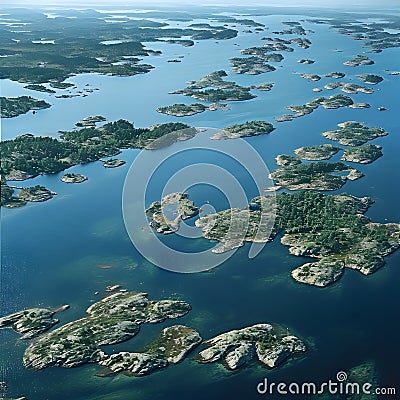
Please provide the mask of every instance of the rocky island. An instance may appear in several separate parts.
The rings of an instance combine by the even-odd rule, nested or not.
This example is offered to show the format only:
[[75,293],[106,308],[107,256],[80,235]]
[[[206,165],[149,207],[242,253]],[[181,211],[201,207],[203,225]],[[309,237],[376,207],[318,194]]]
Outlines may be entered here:
[[248,362],[256,358],[263,364],[270,368],[274,368],[283,363],[289,359],[305,353],[307,348],[304,342],[295,336],[289,335],[287,330],[264,323],[226,332],[204,342],[206,348],[199,353],[196,358],[197,362],[202,363],[223,362],[226,367],[231,370],[236,370]]
[[[129,352],[125,351],[103,356],[98,365],[106,367],[112,373],[122,373],[129,376],[140,376],[147,375],[156,370],[162,368],[181,362],[193,348],[199,345],[202,341],[200,334],[192,328],[181,325],[176,325],[164,328],[156,339],[139,352]],[[105,376],[106,374],[102,373],[97,376]]]
[[97,116],[91,116],[83,118],[81,121],[76,122],[75,126],[76,125],[78,127],[82,127],[91,128],[89,127],[95,128],[97,123],[106,121],[106,118],[100,115],[95,115]]
[[388,133],[384,129],[379,127],[375,127],[369,128],[363,123],[352,121],[349,121],[338,124],[340,129],[324,132],[321,134],[326,138],[337,141],[342,145],[355,146],[359,146],[365,144],[365,143],[378,137],[386,136]]
[[58,312],[63,311],[69,308],[68,304],[54,309],[36,308],[28,309],[5,316],[0,318],[0,328],[10,327],[16,332],[22,334],[22,339],[30,339],[39,335],[47,331],[55,325],[59,323],[58,319],[53,318],[54,314]]
[[304,73],[300,75],[302,78],[312,81],[318,81],[322,78],[318,75],[314,74],[308,74]]
[[112,158],[103,162],[103,166],[106,168],[116,168],[125,164],[127,162],[125,161],[120,159]]
[[371,88],[364,86],[342,82],[333,82],[325,85],[324,88],[328,90],[336,89],[336,88],[340,87],[343,92],[351,94],[356,94],[360,93],[371,94],[375,91]]
[[46,109],[52,106],[44,100],[39,100],[29,96],[21,96],[19,97],[0,97],[0,116],[3,118],[10,118],[18,116],[26,113],[32,110],[33,111]]
[[239,57],[231,58],[230,61],[232,67],[231,71],[238,74],[242,74],[257,75],[269,72],[275,71],[277,69],[269,64],[268,58],[257,56],[252,56],[250,57]]
[[333,71],[335,72],[326,73],[325,76],[326,77],[337,79],[340,79],[345,77],[345,73],[341,72]]
[[39,185],[35,186],[21,189],[17,196],[18,196],[18,198],[26,202],[43,202],[51,199],[56,193],[49,190],[43,186]]
[[264,91],[269,91],[273,88],[274,84],[275,83],[269,82],[265,82],[258,85],[255,85],[251,86],[251,89],[259,90]]
[[[278,186],[290,190],[335,190],[339,189],[345,184],[347,180],[356,180],[363,176],[361,172],[341,162],[335,163],[331,163],[317,162],[305,164],[301,163],[287,165],[270,174],[270,178],[275,180]],[[339,171],[341,173],[346,172],[346,175],[338,175]]]
[[[42,369],[53,365],[71,368],[87,363],[99,362],[110,358],[100,347],[122,342],[130,339],[139,332],[141,324],[162,322],[166,319],[174,319],[182,316],[189,312],[191,308],[189,304],[183,301],[169,300],[149,301],[146,293],[134,292],[116,292],[106,297],[102,300],[91,305],[87,310],[87,316],[68,323],[39,337],[36,341],[32,342],[26,350],[23,358],[24,364],[27,368]],[[170,342],[170,347],[174,344]]]
[[341,158],[342,160],[347,161],[364,164],[371,163],[382,156],[383,154],[381,150],[382,146],[371,144],[363,144],[363,145],[351,147],[346,148],[342,157]]
[[234,101],[240,101],[247,100],[257,97],[250,93],[250,88],[241,86],[233,82],[226,81],[222,79],[228,75],[223,69],[209,74],[197,81],[190,81],[189,85],[184,89],[171,92],[171,94],[182,94],[186,96],[189,96],[202,101],[208,101],[213,102],[225,100]]
[[[341,149],[330,144],[321,144],[323,145],[311,146],[307,146],[295,149],[294,151],[297,156],[302,159],[307,160],[311,160],[315,161],[320,160],[325,160],[329,159],[334,155]],[[277,164],[280,165],[282,164]]]
[[356,55],[353,59],[346,61],[343,64],[347,66],[358,67],[356,66],[366,65],[370,65],[374,64],[374,61],[369,58],[369,57],[361,55]]
[[30,84],[23,87],[25,88],[25,89],[37,91],[46,93],[53,94],[57,92],[55,91],[47,88],[43,85],[39,84]]
[[275,129],[273,125],[265,121],[249,121],[244,123],[228,126],[219,131],[212,136],[211,135],[211,139],[218,140],[233,139],[241,137],[248,137],[271,133]]
[[159,233],[168,234],[176,232],[179,228],[181,221],[187,219],[191,218],[198,214],[199,210],[189,198],[187,193],[175,192],[165,196],[159,201],[154,202],[146,209],[146,213],[151,221],[149,225]]
[[307,59],[301,59],[297,61],[299,62],[298,63],[304,64],[308,65],[316,63],[315,62],[315,60]]
[[71,173],[67,173],[60,178],[61,181],[67,183],[81,183],[89,179],[87,178],[89,177],[79,174]]
[[366,74],[364,75],[359,75],[359,79],[363,82],[369,84],[377,84],[383,81],[383,77],[382,77],[378,75],[370,74]]
[[353,101],[349,96],[338,94],[339,95],[334,95],[327,98],[325,97],[318,97],[303,105],[291,105],[286,108],[293,112],[293,114],[285,114],[275,120],[278,122],[290,121],[296,118],[312,113],[315,110],[320,106],[322,106],[326,109],[334,109],[344,107],[348,107],[355,103]]
[[356,270],[367,276],[385,265],[384,258],[400,246],[400,224],[391,223],[383,224],[371,222],[364,214],[373,202],[368,197],[358,198],[347,194],[327,195],[313,191],[301,191],[292,194],[280,193],[276,197],[269,195],[256,197],[249,202],[260,206],[242,210],[234,208],[203,216],[195,224],[202,228],[203,237],[221,242],[211,251],[218,253],[231,250],[241,246],[246,242],[267,242],[274,239],[278,233],[283,232],[282,244],[289,247],[289,252],[296,256],[316,257],[316,262],[306,264],[292,271],[292,277],[302,283],[323,287],[331,284],[341,278],[345,267]]
[[157,108],[156,112],[162,113],[168,115],[179,117],[190,116],[200,113],[204,112],[207,108],[205,105],[198,103],[190,104],[186,104],[178,103],[180,104],[175,104],[170,106],[162,107]]

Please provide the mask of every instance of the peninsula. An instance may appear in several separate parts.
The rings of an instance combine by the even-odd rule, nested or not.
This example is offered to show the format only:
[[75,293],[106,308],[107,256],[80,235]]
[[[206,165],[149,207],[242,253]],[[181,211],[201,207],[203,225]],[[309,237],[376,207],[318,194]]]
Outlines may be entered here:
[[3,118],[10,118],[18,116],[26,113],[30,111],[33,111],[45,109],[52,106],[44,100],[39,100],[29,96],[21,96],[19,97],[0,97],[0,116]]

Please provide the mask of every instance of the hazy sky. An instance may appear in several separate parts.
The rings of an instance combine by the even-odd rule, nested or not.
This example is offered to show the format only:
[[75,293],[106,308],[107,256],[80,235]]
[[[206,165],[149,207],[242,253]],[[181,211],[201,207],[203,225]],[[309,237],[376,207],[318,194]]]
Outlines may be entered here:
[[320,6],[327,7],[352,6],[375,6],[378,12],[380,8],[390,6],[395,7],[400,5],[400,0],[247,0],[200,0],[192,2],[185,0],[96,0],[16,0],[10,1],[4,0],[1,2],[18,5],[29,5],[34,4],[53,5],[90,6],[98,4],[111,6],[118,5],[133,5],[146,7],[150,5],[173,5],[177,4],[186,5],[202,5],[242,5],[249,6],[253,5],[294,6]]

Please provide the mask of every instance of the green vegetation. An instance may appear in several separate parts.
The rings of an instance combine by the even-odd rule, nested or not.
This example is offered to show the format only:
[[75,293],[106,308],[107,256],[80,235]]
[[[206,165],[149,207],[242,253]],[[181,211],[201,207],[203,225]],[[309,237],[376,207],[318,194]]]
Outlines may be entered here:
[[209,74],[197,81],[193,81],[184,89],[172,92],[172,94],[181,94],[192,97],[199,100],[206,101],[215,102],[223,100],[234,101],[239,101],[251,99],[257,96],[250,93],[250,88],[240,86],[234,82],[225,81],[222,79],[228,75],[223,69]]
[[323,145],[311,146],[307,146],[299,148],[294,151],[297,156],[302,159],[309,160],[325,160],[329,159],[341,149],[330,144],[321,144]]
[[318,81],[322,78],[318,75],[314,74],[309,74],[304,73],[300,75],[302,76],[301,77],[308,80],[314,81]]
[[19,97],[0,97],[0,109],[2,118],[10,118],[15,117],[28,112],[32,110],[37,110],[49,108],[51,105],[43,100],[38,100],[33,98],[29,96],[21,96]]
[[275,83],[269,82],[265,82],[258,85],[255,85],[251,86],[251,89],[259,90],[264,91],[269,91],[273,88],[274,84]]
[[252,47],[244,49],[239,52],[244,55],[252,55],[261,57],[264,61],[269,62],[281,62],[284,58],[282,54],[276,53],[269,53],[268,49],[264,47]]
[[328,77],[336,79],[340,79],[344,77],[345,77],[346,74],[342,72],[332,72],[325,74],[325,77]]
[[202,104],[198,103],[192,104],[186,104],[178,103],[180,104],[175,104],[170,106],[162,107],[157,108],[157,112],[173,116],[181,117],[194,115],[205,111],[208,108]]
[[211,137],[211,139],[219,139],[217,140],[226,139],[232,139],[240,137],[244,137],[255,136],[262,134],[267,134],[271,133],[275,129],[273,125],[265,121],[249,121],[241,124],[237,124],[225,127],[220,131]]
[[387,132],[383,128],[377,127],[368,128],[364,123],[350,121],[337,124],[341,128],[337,130],[328,131],[321,134],[329,139],[337,141],[342,145],[359,146],[366,143],[367,141],[372,140],[378,137],[386,136]]
[[343,63],[345,65],[354,67],[364,65],[370,65],[374,64],[374,61],[369,58],[369,57],[361,55],[356,55],[354,58]]
[[362,82],[369,84],[377,84],[383,81],[383,77],[382,77],[378,75],[370,74],[366,74],[364,75],[360,75],[359,77]]
[[52,198],[55,193],[52,192],[44,187],[44,186],[37,185],[35,186],[21,189],[19,193],[18,194],[18,198],[24,201],[35,202],[41,202],[46,201]]
[[231,58],[230,61],[232,68],[232,72],[240,74],[247,74],[256,75],[268,72],[276,71],[276,68],[270,65],[267,60],[262,57],[256,56],[252,56],[250,57],[240,57]]
[[[1,174],[7,179],[16,179],[15,176],[25,179],[42,173],[57,173],[76,164],[96,161],[104,157],[116,154],[123,148],[143,148],[150,145],[157,139],[165,136],[166,140],[157,145],[168,145],[177,140],[185,139],[194,135],[196,131],[181,123],[170,123],[158,125],[147,128],[134,128],[133,124],[125,120],[118,120],[97,128],[84,128],[61,133],[61,140],[49,137],[36,137],[30,134],[23,135],[11,140],[0,142],[1,158]],[[4,196],[10,191],[6,187]],[[172,131],[177,133],[171,136]]]
[[342,82],[331,82],[333,83],[326,84],[323,88],[330,90],[340,87],[343,92],[351,94],[357,94],[361,92],[362,93],[371,94],[375,91],[371,88],[364,86]]
[[[284,188],[291,190],[336,190],[340,188],[345,184],[347,179],[354,180],[363,176],[362,173],[347,165],[341,162],[335,163],[314,162],[306,164],[301,163],[295,164],[292,163],[283,167],[270,174],[271,178],[275,180],[278,186]],[[337,174],[339,172],[349,172],[344,176]]]
[[[320,286],[326,286],[340,278],[342,266],[358,270],[366,275],[374,272],[384,264],[384,257],[397,249],[400,244],[400,224],[383,224],[373,223],[363,215],[373,202],[368,198],[357,198],[347,194],[327,195],[312,191],[302,191],[291,194],[283,193],[276,196],[262,196],[252,199],[251,202],[259,205],[258,209],[254,207],[250,210],[230,209],[201,217],[195,224],[202,228],[202,235],[208,239],[220,241],[221,245],[212,251],[217,252],[227,251],[240,246],[246,241],[268,242],[281,232],[285,233],[281,240],[282,244],[290,247],[290,253],[297,256],[311,256],[323,261],[304,266],[292,271],[292,276],[300,282]],[[274,225],[271,233],[271,223]]]
[[[170,28],[166,22],[156,22],[148,18],[138,19],[126,19],[124,23],[114,24],[107,22],[104,14],[91,9],[79,10],[63,10],[63,18],[48,19],[40,10],[13,9],[13,16],[29,24],[29,29],[12,33],[5,24],[0,30],[1,47],[2,61],[0,67],[0,79],[9,79],[21,82],[40,84],[47,82],[61,83],[70,76],[83,73],[95,73],[112,75],[127,76],[149,72],[153,67],[148,64],[142,63],[140,58],[159,53],[143,47],[142,42],[155,42],[165,37],[177,40],[188,37],[192,40],[224,40],[237,36],[237,31],[223,26],[200,28]],[[44,36],[49,39],[44,41],[37,39]]]
[[354,105],[353,100],[349,97],[344,95],[338,94],[327,98],[325,97],[318,97],[303,105],[291,105],[286,108],[293,112],[293,114],[285,114],[275,120],[278,122],[290,121],[294,119],[311,113],[320,106],[322,106],[327,109],[333,109]]
[[49,89],[42,85],[38,84],[30,84],[23,87],[26,89],[33,90],[37,91],[42,92],[53,94],[57,92],[55,90]]
[[360,163],[364,164],[371,163],[383,155],[381,151],[382,147],[377,145],[371,144],[364,144],[364,145],[346,148],[343,155],[341,159],[345,161]]

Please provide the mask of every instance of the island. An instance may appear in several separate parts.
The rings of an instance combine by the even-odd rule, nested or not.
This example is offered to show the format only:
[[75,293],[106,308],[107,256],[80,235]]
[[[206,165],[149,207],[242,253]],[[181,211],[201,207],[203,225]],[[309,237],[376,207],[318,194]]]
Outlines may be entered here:
[[248,137],[271,133],[275,129],[273,125],[265,121],[249,121],[241,124],[237,124],[225,127],[221,130],[214,134],[210,139],[218,140],[233,139],[241,137]]
[[377,84],[383,81],[383,77],[382,77],[378,75],[370,74],[366,74],[364,75],[359,75],[359,79],[363,82],[369,84]]
[[[273,52],[278,51],[283,51],[292,52],[295,50],[291,47],[287,45],[292,44],[294,39],[289,40],[285,40],[280,38],[274,37],[275,38],[268,37],[264,37],[260,40],[268,41],[269,43],[264,45],[263,48],[267,51]],[[299,40],[298,45],[300,42]]]
[[67,173],[60,178],[61,181],[67,183],[81,183],[89,179],[87,178],[89,177],[79,174],[71,173]]
[[75,85],[71,83],[65,82],[54,81],[50,80],[50,86],[54,88],[63,90],[71,88],[77,89]]
[[[202,341],[200,334],[192,328],[181,325],[175,325],[163,329],[157,338],[149,344],[140,352],[130,352],[124,351],[108,355],[104,355],[99,362],[99,365],[107,368],[112,373],[122,373],[128,376],[142,376],[147,375],[161,368],[176,364],[182,361],[192,349],[199,345]],[[96,375],[98,376],[106,376],[110,375],[103,372]]]
[[249,201],[259,206],[246,209],[234,208],[203,216],[196,221],[196,226],[202,227],[202,237],[220,242],[212,251],[217,254],[242,246],[246,242],[265,243],[272,240],[280,233],[284,233],[281,239],[282,244],[289,247],[289,253],[300,257],[304,256],[316,258],[315,262],[309,262],[292,271],[291,275],[296,281],[314,286],[325,287],[337,281],[343,274],[344,268],[356,270],[367,276],[385,265],[384,258],[400,247],[400,224],[392,223],[382,224],[373,222],[364,215],[373,201],[367,197],[359,198],[346,194],[327,195],[314,191],[301,191],[293,193],[280,193],[275,197],[270,195],[260,196]]
[[333,82],[325,85],[324,88],[328,90],[336,89],[336,88],[340,87],[343,92],[351,94],[356,94],[360,93],[371,94],[375,91],[371,88],[364,86],[342,82]]
[[[26,368],[39,370],[54,366],[71,368],[90,363],[97,364],[100,370],[96,375],[102,378],[120,373],[129,376],[141,377],[184,360],[203,340],[199,332],[189,326],[181,325],[174,325],[164,328],[153,340],[138,351],[107,351],[110,345],[115,345],[129,340],[139,333],[141,325],[159,323],[186,315],[192,309],[189,304],[180,300],[149,300],[147,293],[137,292],[129,292],[118,285],[112,285],[120,289],[111,293],[106,293],[106,297],[90,306],[86,311],[87,315],[67,323],[49,332],[46,332],[60,321],[53,319],[53,314],[66,309],[70,306],[63,306],[53,310],[35,308],[22,311],[0,318],[0,328],[11,326],[26,339],[37,338],[29,344],[23,356],[23,363]],[[210,363],[223,360],[229,370],[237,370],[256,357],[261,363],[269,368],[274,368],[289,360],[304,356],[307,350],[305,342],[296,336],[290,334],[288,329],[276,324],[261,323],[223,333],[204,342],[203,349],[194,357],[197,363]]]
[[302,59],[298,60],[298,63],[305,64],[314,64],[315,62],[315,60],[307,59]]
[[351,147],[346,148],[341,158],[342,160],[347,161],[364,164],[371,163],[377,159],[383,156],[382,150],[382,146],[371,144],[363,144],[363,145]]
[[230,61],[232,67],[231,71],[238,74],[244,74],[257,75],[269,72],[275,71],[277,69],[269,64],[268,58],[256,56],[252,56],[250,57],[239,57],[231,58]]
[[301,164],[301,160],[298,157],[289,155],[282,154],[277,156],[276,155],[275,161],[276,159],[276,164],[280,166],[285,166],[296,165]]
[[[52,331],[43,334],[29,345],[23,357],[24,366],[28,368],[41,369],[51,366],[75,367],[83,364],[110,360],[110,356],[102,350],[104,346],[123,342],[130,339],[138,334],[141,325],[145,323],[159,323],[169,319],[176,319],[188,313],[191,308],[189,304],[183,301],[173,300],[163,300],[153,301],[149,300],[146,293],[136,292],[119,292],[111,294],[98,302],[91,305],[87,310],[87,316],[70,322]],[[174,341],[169,340],[169,347],[173,346]],[[169,348],[169,352],[173,353],[174,349]]]
[[361,55],[356,55],[353,59],[346,61],[343,64],[347,66],[351,66],[354,67],[364,65],[370,65],[374,64],[374,61],[369,58],[369,57]]
[[103,167],[108,168],[116,168],[121,166],[125,164],[127,162],[125,161],[120,159],[112,158],[105,161],[103,161]]
[[239,52],[244,55],[252,55],[257,56],[261,58],[266,62],[281,62],[284,58],[282,54],[278,53],[270,53],[270,50],[266,47],[252,47],[244,49]]
[[[23,205],[22,200],[37,201],[51,198],[52,193],[43,187],[31,188],[20,192],[17,198],[13,196],[14,188],[2,185],[9,180],[25,180],[41,174],[51,174],[58,173],[74,165],[96,161],[119,153],[121,148],[158,148],[170,145],[178,140],[186,140],[194,136],[198,132],[184,123],[173,123],[160,124],[145,128],[136,128],[127,120],[118,120],[99,127],[90,127],[61,132],[61,139],[24,134],[13,139],[0,142],[1,158],[2,190],[2,205],[12,207],[19,205]],[[110,167],[121,165],[121,161],[109,161],[105,163]]]
[[269,82],[265,82],[258,85],[255,85],[251,86],[251,89],[259,90],[264,91],[269,91],[273,88],[274,84],[275,83]]
[[388,134],[383,128],[379,127],[373,127],[369,128],[363,123],[352,121],[349,121],[338,124],[340,129],[336,130],[328,131],[322,133],[323,136],[329,139],[337,141],[342,145],[355,146],[359,146],[364,144],[367,142],[376,138],[385,136]]
[[[286,165],[270,174],[270,178],[275,180],[278,186],[290,190],[322,190],[326,191],[339,189],[345,184],[347,180],[355,180],[360,178],[364,175],[359,171],[341,162],[335,163],[314,162],[306,164],[300,163]],[[337,174],[340,173],[347,172],[347,175]]]
[[190,104],[185,104],[179,103],[181,104],[175,104],[170,106],[162,107],[157,108],[157,112],[165,114],[179,117],[188,116],[194,115],[205,111],[207,107],[202,104],[198,103]]
[[367,108],[371,108],[371,105],[368,103],[363,102],[361,103],[353,103],[353,104],[349,106],[349,108],[360,109]]
[[337,79],[339,79],[344,78],[346,74],[342,72],[341,72],[333,71],[335,72],[326,73],[325,76],[326,77]]
[[257,97],[250,93],[250,88],[241,86],[233,82],[226,81],[222,79],[228,75],[223,69],[218,71],[215,71],[196,81],[190,81],[188,86],[184,89],[171,92],[171,94],[182,94],[186,96],[189,96],[202,101],[206,101],[215,102],[224,100],[233,101],[240,101],[247,100]]
[[303,105],[292,105],[285,107],[294,113],[292,114],[285,114],[275,120],[278,122],[290,121],[294,119],[311,113],[315,110],[320,106],[322,106],[326,109],[334,109],[344,107],[349,107],[354,103],[352,99],[348,96],[337,94],[339,95],[334,95],[327,98],[325,97],[318,97]]
[[275,327],[267,323],[262,323],[223,333],[204,342],[206,348],[198,353],[195,360],[200,363],[205,363],[222,362],[225,367],[231,370],[235,370],[241,367],[245,364],[256,358],[263,364],[270,368],[274,368],[288,360],[304,354],[307,348],[304,342],[296,336],[290,335],[287,330],[279,327]]
[[145,212],[150,219],[150,226],[159,233],[166,234],[174,233],[179,230],[181,221],[191,218],[198,215],[199,211],[198,207],[195,207],[193,201],[190,200],[187,193],[176,192],[164,196],[160,201],[152,202]]
[[42,110],[51,107],[51,105],[45,101],[36,99],[30,96],[21,96],[17,97],[0,97],[0,116],[3,118],[12,118],[20,115],[25,114],[30,111]]
[[302,78],[313,81],[318,81],[322,78],[318,75],[314,74],[308,74],[304,73],[300,75]]
[[59,323],[58,319],[53,318],[54,314],[68,309],[70,305],[66,305],[53,309],[41,308],[33,308],[17,312],[0,318],[0,329],[7,327],[11,328],[16,332],[23,335],[21,339],[30,339],[38,336],[47,331],[55,325]]
[[329,159],[334,155],[341,149],[330,144],[321,144],[323,145],[311,146],[307,146],[295,149],[294,151],[297,156],[302,159],[309,160],[325,160]]
[[18,198],[26,202],[43,202],[51,199],[56,193],[49,190],[43,186],[39,185],[35,186],[21,189],[18,194]]
[[52,94],[56,93],[56,91],[47,88],[43,85],[37,84],[30,84],[23,87],[26,89],[42,92]]
[[90,127],[95,128],[97,123],[106,121],[106,118],[102,116],[98,115],[94,116],[91,116],[83,118],[82,120],[75,123],[76,126],[79,127],[84,127],[88,128]]
[[194,46],[195,42],[193,40],[177,39],[167,39],[169,40],[158,39],[159,41],[163,41],[167,43],[173,44],[177,44],[181,45],[185,47],[189,47]]

